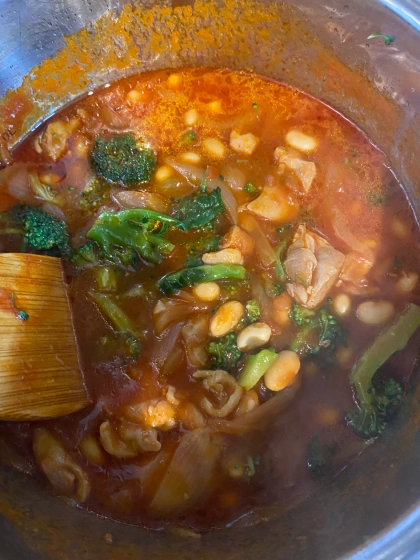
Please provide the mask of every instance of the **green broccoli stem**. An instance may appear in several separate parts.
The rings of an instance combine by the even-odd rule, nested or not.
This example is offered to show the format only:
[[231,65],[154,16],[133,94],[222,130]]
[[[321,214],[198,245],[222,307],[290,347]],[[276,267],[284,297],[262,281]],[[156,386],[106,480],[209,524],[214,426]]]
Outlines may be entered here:
[[353,369],[351,376],[360,404],[370,404],[372,400],[371,386],[373,377],[377,370],[395,353],[402,350],[406,345],[413,334],[420,326],[420,306],[410,303],[396,321],[380,334],[373,343],[358,360]]
[[139,333],[138,329],[135,325],[115,302],[113,298],[107,295],[96,292],[90,291],[89,294],[90,297],[110,322],[115,329],[120,333],[127,333],[131,335],[136,339]]
[[246,360],[245,365],[238,380],[239,385],[248,391],[254,387],[265,373],[273,362],[276,360],[277,356],[276,352],[271,349],[264,349],[254,355],[249,355]]
[[288,279],[283,265],[281,261],[282,256],[286,248],[288,243],[288,239],[284,239],[274,250],[276,257],[276,261],[274,265],[274,269],[278,278],[280,282],[284,282]]
[[[149,220],[154,223],[160,222],[167,225],[171,227],[180,227],[180,221],[175,218],[152,210],[139,208],[130,209],[119,211],[118,214],[119,220],[122,222],[130,221],[137,224],[145,226]],[[108,213],[104,213],[97,219],[100,219]]]
[[238,279],[243,280],[246,274],[246,270],[243,266],[239,265],[215,264],[217,265],[204,265],[183,269],[175,273],[164,276],[157,283],[157,287],[166,295],[170,295],[174,292],[185,287],[193,286],[198,283],[214,281],[224,279]]
[[95,276],[96,282],[100,291],[103,292],[115,292],[118,287],[118,279],[117,274],[114,268],[109,266],[102,266],[97,269]]

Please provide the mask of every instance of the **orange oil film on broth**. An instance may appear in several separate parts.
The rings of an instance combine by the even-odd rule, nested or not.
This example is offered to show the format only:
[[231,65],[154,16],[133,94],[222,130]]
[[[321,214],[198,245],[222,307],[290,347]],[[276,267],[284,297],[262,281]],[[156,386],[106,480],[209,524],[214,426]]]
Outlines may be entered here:
[[[80,269],[66,263],[68,286],[82,365],[93,406],[72,416],[33,425],[5,423],[0,426],[0,433],[29,463],[37,462],[36,476],[87,509],[122,521],[159,528],[170,522],[200,531],[228,525],[247,514],[256,515],[274,502],[290,504],[309,495],[318,483],[308,467],[308,444],[320,440],[333,458],[332,467],[324,476],[333,478],[361,453],[367,443],[353,435],[344,418],[354,405],[350,374],[357,358],[409,302],[418,303],[418,232],[409,206],[383,155],[353,125],[320,102],[282,84],[244,73],[206,69],[182,69],[134,75],[93,93],[61,111],[13,152],[13,162],[0,171],[2,212],[19,202],[37,206],[67,223],[72,247],[79,247],[99,214],[141,207],[174,217],[183,199],[220,188],[225,209],[206,225],[186,231],[172,227],[164,235],[175,247],[156,264],[141,258],[134,264],[102,263]],[[288,369],[277,387],[262,375],[251,388],[239,385],[247,358],[263,350],[289,351],[299,329],[289,316],[294,303],[316,310],[325,305],[338,317],[347,335],[328,358],[301,353],[297,370]],[[155,152],[158,163],[149,182],[132,186],[107,183],[99,201],[92,202],[87,189],[95,174],[89,158],[96,138],[128,133]],[[216,281],[204,291],[191,284],[167,295],[156,287],[163,276],[187,267],[223,263],[245,267],[246,279]],[[140,345],[135,352],[90,294],[100,293],[124,312]],[[234,367],[226,372],[208,346],[231,333],[242,349]],[[402,383],[408,380],[414,361],[414,340],[400,359],[394,356],[385,366],[385,375],[396,374]],[[381,324],[369,324],[357,310],[363,302],[387,302],[390,313]],[[1,252],[18,251],[20,239],[4,234],[0,239]],[[332,283],[322,277],[318,285],[312,281],[326,254]],[[103,289],[98,282],[98,268],[105,267],[114,280]],[[259,317],[249,320],[250,301],[257,303]],[[281,259],[287,279],[280,279],[274,265]],[[48,135],[48,126],[60,122],[56,132]],[[281,257],[274,251],[284,241]],[[258,334],[255,324],[267,325]],[[306,255],[302,266],[297,255]],[[202,249],[216,239],[210,250]]]

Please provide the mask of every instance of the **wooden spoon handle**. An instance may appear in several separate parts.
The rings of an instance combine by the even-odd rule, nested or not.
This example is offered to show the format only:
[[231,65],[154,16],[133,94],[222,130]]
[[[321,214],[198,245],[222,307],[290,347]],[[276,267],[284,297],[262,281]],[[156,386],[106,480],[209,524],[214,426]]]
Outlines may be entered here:
[[29,254],[9,254],[0,254],[0,420],[31,420],[51,418],[65,415],[81,409],[89,403],[78,358],[78,352],[68,299],[60,260],[56,258]]

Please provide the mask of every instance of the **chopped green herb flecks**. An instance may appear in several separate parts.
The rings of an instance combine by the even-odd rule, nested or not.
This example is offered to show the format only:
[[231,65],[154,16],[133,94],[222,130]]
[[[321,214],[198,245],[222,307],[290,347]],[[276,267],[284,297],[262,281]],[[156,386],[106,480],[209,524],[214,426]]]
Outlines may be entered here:
[[368,40],[378,38],[383,38],[385,43],[385,45],[389,46],[396,39],[394,35],[386,34],[372,34],[367,37]]

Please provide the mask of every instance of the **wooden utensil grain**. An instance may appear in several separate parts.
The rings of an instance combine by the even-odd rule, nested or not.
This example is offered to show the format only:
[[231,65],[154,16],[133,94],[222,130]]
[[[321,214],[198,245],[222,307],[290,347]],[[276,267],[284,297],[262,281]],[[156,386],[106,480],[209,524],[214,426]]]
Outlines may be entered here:
[[46,256],[8,253],[0,255],[0,420],[37,420],[61,416],[80,410],[89,403],[78,358],[78,351],[60,259]]

